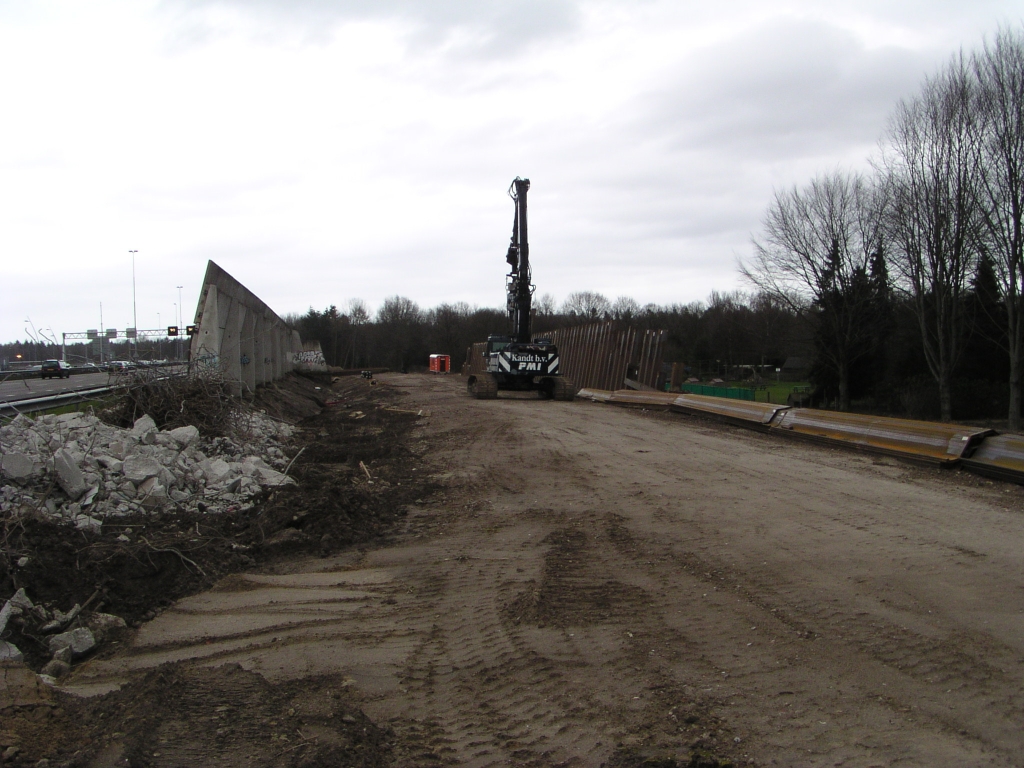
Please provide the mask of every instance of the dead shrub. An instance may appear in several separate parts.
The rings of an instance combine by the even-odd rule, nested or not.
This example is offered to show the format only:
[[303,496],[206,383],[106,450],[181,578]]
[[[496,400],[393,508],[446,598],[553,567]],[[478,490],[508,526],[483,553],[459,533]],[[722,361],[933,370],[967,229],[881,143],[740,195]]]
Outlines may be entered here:
[[233,402],[224,379],[219,372],[207,369],[188,373],[167,373],[166,369],[140,370],[124,373],[123,385],[113,405],[100,414],[105,421],[116,426],[130,428],[138,418],[146,414],[153,418],[160,429],[171,429],[191,425],[196,427],[203,436],[210,437],[223,436],[229,432],[237,402]]

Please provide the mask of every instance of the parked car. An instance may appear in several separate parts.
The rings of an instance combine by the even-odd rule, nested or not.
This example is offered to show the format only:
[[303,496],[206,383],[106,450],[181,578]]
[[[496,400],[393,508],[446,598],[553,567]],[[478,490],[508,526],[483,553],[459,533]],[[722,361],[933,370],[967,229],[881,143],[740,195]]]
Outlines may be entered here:
[[40,375],[42,379],[49,379],[55,376],[59,378],[69,378],[71,374],[69,366],[64,361],[58,360],[48,360],[43,362],[40,368]]

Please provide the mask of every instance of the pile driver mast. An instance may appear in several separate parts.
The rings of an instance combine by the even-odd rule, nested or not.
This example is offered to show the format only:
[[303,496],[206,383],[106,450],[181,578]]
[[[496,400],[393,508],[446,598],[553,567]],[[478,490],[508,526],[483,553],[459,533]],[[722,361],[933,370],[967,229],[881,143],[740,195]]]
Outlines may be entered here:
[[529,255],[527,203],[530,180],[517,177],[510,186],[508,192],[516,206],[512,234],[506,257],[511,270],[507,276],[507,305],[510,329],[508,335],[491,335],[486,343],[472,345],[467,362],[469,393],[479,399],[495,398],[499,390],[537,391],[541,396],[561,400],[572,400],[576,394],[572,382],[560,374],[558,349],[549,339],[533,339],[531,325],[533,287]]
[[510,186],[508,194],[515,203],[515,214],[512,235],[506,258],[511,268],[508,278],[507,286],[508,296],[507,301],[511,333],[515,342],[528,344],[531,340],[531,318],[533,286],[529,258],[527,196],[530,186],[530,180],[517,177]]

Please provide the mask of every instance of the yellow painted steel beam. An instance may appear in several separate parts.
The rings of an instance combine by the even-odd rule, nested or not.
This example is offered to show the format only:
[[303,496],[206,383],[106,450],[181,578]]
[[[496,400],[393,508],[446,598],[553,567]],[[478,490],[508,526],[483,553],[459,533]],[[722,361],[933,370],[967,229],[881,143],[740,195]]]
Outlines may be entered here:
[[964,454],[987,436],[996,434],[993,430],[968,427],[953,424],[929,422],[802,408],[792,408],[780,414],[772,424],[773,430],[831,443],[836,443],[938,464],[951,464],[959,461]]

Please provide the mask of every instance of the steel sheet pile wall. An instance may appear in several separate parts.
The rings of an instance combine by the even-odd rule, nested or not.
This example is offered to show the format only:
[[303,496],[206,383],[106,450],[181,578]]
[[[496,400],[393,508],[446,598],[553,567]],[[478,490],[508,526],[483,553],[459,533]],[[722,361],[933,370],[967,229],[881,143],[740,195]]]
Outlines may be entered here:
[[467,357],[462,369],[462,375],[486,373],[486,361],[484,356],[487,346],[486,342],[479,342],[471,345],[467,350]]
[[281,377],[295,367],[296,359],[304,350],[298,331],[293,331],[263,302],[234,278],[213,262],[209,260],[195,318],[197,332],[191,340],[190,357],[191,361],[203,361],[216,366],[223,372],[234,394],[254,391],[255,387]]
[[611,390],[633,385],[637,388],[656,388],[661,371],[666,332],[661,330],[642,331],[612,322],[603,322],[588,325],[563,328],[547,334],[535,334],[535,338],[550,337],[558,347],[561,372],[572,380],[576,387]]

